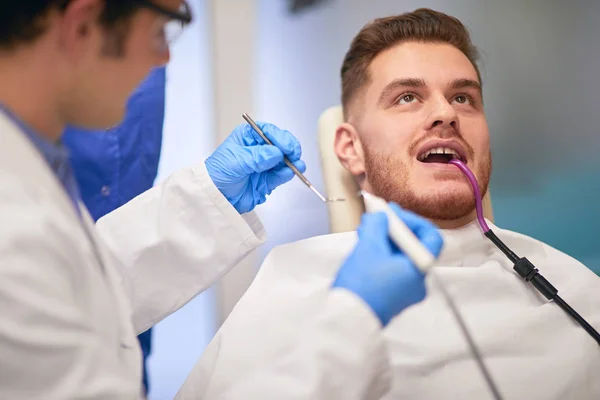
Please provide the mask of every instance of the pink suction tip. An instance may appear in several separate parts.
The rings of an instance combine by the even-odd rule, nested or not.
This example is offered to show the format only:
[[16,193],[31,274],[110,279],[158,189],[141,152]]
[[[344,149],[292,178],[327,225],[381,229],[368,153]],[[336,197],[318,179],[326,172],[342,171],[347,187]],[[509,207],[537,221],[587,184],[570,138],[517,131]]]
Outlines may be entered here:
[[470,183],[474,192],[476,207],[477,218],[480,225],[484,233],[488,232],[490,229],[487,224],[483,216],[482,198],[478,184],[475,176],[474,175],[463,162],[457,159],[453,159],[448,163],[457,166],[466,177]]

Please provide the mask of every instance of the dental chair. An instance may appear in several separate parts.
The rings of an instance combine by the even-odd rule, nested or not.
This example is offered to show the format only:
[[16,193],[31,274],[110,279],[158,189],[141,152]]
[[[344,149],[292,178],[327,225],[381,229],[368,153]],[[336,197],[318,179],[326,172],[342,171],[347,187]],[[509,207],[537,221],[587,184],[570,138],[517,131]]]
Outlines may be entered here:
[[[350,172],[344,169],[335,154],[333,146],[336,129],[343,121],[343,112],[341,106],[333,106],[324,111],[319,118],[318,127],[318,142],[323,174],[324,185],[327,197],[340,198],[346,198],[345,202],[328,203],[330,233],[335,233],[355,230],[359,224],[361,215],[364,211],[364,205],[361,197],[356,195],[360,189]],[[483,200],[483,209],[484,217],[493,223],[494,221],[489,189]]]

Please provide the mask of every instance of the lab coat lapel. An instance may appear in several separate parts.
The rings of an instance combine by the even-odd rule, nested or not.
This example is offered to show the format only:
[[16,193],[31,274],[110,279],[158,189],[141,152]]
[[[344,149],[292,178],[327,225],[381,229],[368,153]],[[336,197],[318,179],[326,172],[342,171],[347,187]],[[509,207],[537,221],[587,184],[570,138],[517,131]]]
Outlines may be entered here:
[[[65,218],[72,220],[72,229],[76,230],[79,236],[90,236],[87,231],[93,231],[93,227],[86,226],[85,222],[82,224],[70,198],[59,180],[51,170],[43,156],[28,139],[23,131],[6,116],[0,112],[0,131],[2,135],[2,146],[0,146],[0,157],[2,163],[11,167],[20,166],[19,177],[24,182],[35,182],[36,185],[24,185],[25,190],[28,190],[31,197],[38,200],[40,204],[49,204]],[[102,269],[102,262],[97,257],[89,260],[97,268]],[[80,205],[80,210],[90,217],[84,206]],[[94,243],[90,241],[88,245],[93,249]]]
[[[2,143],[0,147],[1,163],[8,166],[25,165],[23,169],[17,172],[24,181],[36,182],[35,193],[28,193],[33,197],[54,204],[62,214],[78,218],[77,214],[69,197],[59,180],[52,172],[43,156],[35,147],[17,125],[12,121],[5,114],[0,112],[0,133],[2,136]],[[28,162],[23,162],[24,158]]]
[[[29,191],[29,195],[43,203],[49,204],[65,218],[72,220],[72,229],[77,230],[79,235],[88,239],[80,242],[89,245],[89,254],[95,254],[95,257],[88,257],[89,267],[96,268],[101,271],[109,290],[114,294],[113,298],[120,323],[121,335],[121,348],[130,349],[136,346],[136,337],[131,322],[131,309],[121,287],[121,281],[115,267],[116,261],[108,252],[96,235],[93,220],[84,205],[80,204],[81,217],[76,211],[71,200],[58,179],[52,172],[43,156],[28,139],[23,131],[5,115],[0,112],[0,133],[1,137],[0,154],[0,165],[5,165],[9,171],[17,166],[22,167],[18,172],[19,178],[26,182],[35,182],[37,185],[23,185]],[[137,358],[131,362],[139,362]]]
[[88,210],[84,206],[80,206],[82,222],[90,241],[94,247],[94,251],[104,274],[106,280],[117,304],[117,311],[121,324],[122,329],[121,338],[121,346],[125,349],[132,349],[137,345],[136,336],[131,323],[132,317],[131,306],[123,290],[123,281],[122,277],[118,272],[115,267],[120,267],[119,262],[110,253],[102,241],[98,237],[95,231],[95,223]]

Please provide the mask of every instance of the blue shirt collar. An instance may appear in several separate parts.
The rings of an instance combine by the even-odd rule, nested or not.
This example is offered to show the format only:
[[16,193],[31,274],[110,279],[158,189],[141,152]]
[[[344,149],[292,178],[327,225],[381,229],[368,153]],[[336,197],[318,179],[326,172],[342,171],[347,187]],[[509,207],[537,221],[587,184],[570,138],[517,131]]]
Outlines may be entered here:
[[64,187],[75,206],[78,213],[79,211],[78,203],[80,196],[78,187],[74,177],[73,171],[70,164],[68,150],[59,142],[53,143],[42,137],[4,105],[0,103],[0,112],[3,112],[11,121],[17,125],[31,142],[43,156],[47,163]]

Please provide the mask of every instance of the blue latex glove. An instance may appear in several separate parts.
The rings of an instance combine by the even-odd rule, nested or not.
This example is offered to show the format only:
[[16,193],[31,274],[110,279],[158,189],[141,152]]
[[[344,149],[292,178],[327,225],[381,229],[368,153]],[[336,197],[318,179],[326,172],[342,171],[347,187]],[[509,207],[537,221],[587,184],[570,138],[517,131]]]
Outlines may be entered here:
[[267,196],[277,187],[291,180],[294,176],[293,171],[283,163],[284,154],[303,173],[306,169],[304,162],[300,160],[301,154],[301,146],[297,139],[289,132],[267,123],[256,122],[265,134],[274,145],[267,145],[248,123],[237,126],[229,136],[205,162],[208,173],[215,185],[240,214],[253,210],[255,206],[265,202]]
[[[387,216],[383,213],[363,214],[358,231],[359,240],[354,250],[342,266],[332,286],[347,289],[355,293],[367,303],[378,317],[384,326],[394,317],[406,308],[423,300],[426,294],[424,275],[391,241],[388,236],[388,223]],[[437,257],[441,250],[443,242],[441,235],[435,226],[427,220],[417,215],[402,209],[395,204],[390,204],[393,209],[433,255]]]

